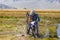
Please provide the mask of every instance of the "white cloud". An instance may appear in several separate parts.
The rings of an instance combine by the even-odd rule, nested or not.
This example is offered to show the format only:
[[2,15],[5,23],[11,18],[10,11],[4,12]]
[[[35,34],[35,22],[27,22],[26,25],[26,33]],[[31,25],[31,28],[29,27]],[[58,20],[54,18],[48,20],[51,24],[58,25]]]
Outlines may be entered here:
[[0,2],[0,3],[5,4],[10,6],[15,7],[19,9],[22,8],[20,9],[25,8],[38,9],[60,9],[60,3],[56,1],[52,2],[54,3],[49,2],[46,0],[3,0],[1,1]]

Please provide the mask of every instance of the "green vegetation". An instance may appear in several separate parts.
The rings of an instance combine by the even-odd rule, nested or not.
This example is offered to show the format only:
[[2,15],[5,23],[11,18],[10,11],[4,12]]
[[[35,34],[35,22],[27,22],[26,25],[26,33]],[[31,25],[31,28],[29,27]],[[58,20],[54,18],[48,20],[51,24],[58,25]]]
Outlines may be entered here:
[[[46,30],[46,29],[50,30],[48,31],[49,33],[49,37],[39,38],[34,38],[29,35],[25,36],[27,37],[23,36],[16,36],[16,34],[21,33],[23,34],[25,32],[24,27],[26,26],[26,22],[25,15],[27,11],[26,10],[24,11],[25,10],[20,10],[16,11],[15,9],[15,11],[9,10],[11,11],[7,10],[0,10],[0,40],[58,40],[57,37],[56,31],[57,27],[57,24],[60,23],[60,11],[52,11],[54,10],[50,11],[52,10],[48,11],[49,10],[45,11],[44,10],[42,11],[37,10],[39,11],[35,11],[40,15],[41,19],[41,21],[39,23],[39,34],[43,36],[47,33]],[[30,12],[29,9],[28,12]]]
[[[0,36],[0,39],[3,40],[7,39],[12,40],[18,40],[16,39],[20,40],[24,40],[22,39],[25,38],[27,40],[57,40],[57,33],[56,35],[57,23],[59,22],[60,18],[51,18],[44,16],[45,17],[41,17],[41,21],[39,23],[39,34],[43,35],[44,36],[46,32],[46,28],[50,29],[49,30],[49,37],[51,38],[41,38],[43,39],[39,38],[33,38],[30,36],[26,37],[16,37],[15,35],[9,34],[9,36],[8,37],[4,37],[7,35],[3,36],[4,35]],[[24,26],[25,24],[26,26],[25,18],[21,17],[17,18],[18,17],[9,16],[11,17],[5,16],[0,16],[0,32],[5,32],[3,33],[8,32],[12,32],[10,31],[16,32],[14,31],[18,32],[23,30]],[[48,21],[50,22],[45,22]],[[21,27],[22,27],[22,28],[21,29]]]

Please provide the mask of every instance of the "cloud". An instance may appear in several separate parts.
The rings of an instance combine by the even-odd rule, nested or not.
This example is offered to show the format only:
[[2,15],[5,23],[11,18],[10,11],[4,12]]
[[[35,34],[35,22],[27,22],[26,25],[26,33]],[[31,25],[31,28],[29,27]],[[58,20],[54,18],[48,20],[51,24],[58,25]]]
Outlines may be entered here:
[[8,5],[19,9],[27,8],[30,9],[60,9],[60,3],[56,1],[55,0],[52,4],[50,1],[44,0],[4,0],[0,1],[0,3]]

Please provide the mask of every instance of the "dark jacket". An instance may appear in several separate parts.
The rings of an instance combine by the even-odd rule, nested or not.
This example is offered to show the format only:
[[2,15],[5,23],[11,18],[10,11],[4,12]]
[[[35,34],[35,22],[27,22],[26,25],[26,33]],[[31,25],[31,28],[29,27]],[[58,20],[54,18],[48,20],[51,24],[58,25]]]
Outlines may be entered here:
[[32,21],[36,21],[39,22],[40,20],[40,19],[39,15],[34,13],[35,14],[30,15]]

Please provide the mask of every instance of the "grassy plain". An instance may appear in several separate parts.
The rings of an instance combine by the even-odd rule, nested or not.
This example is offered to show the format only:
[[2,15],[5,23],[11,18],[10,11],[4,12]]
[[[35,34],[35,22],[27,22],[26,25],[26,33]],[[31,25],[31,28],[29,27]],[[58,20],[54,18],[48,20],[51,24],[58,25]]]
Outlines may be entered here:
[[[60,12],[47,12],[49,11],[45,12],[46,11],[42,12],[40,11],[36,12],[40,15],[41,19],[41,21],[39,23],[39,35],[40,33],[43,37],[46,33],[47,31],[46,29],[50,30],[47,32],[49,32],[49,37],[51,38],[46,37],[42,38],[34,38],[29,35],[25,36],[16,36],[18,33],[23,34],[25,34],[23,33],[27,31],[25,31],[26,23],[26,17],[25,19],[26,15],[25,17],[26,11],[0,11],[0,40],[57,40],[57,36],[56,31],[58,22],[60,22],[59,19],[60,21],[60,15],[59,17],[60,13]],[[29,12],[29,11],[28,10],[28,12]],[[48,22],[47,23],[47,21],[48,21]]]

